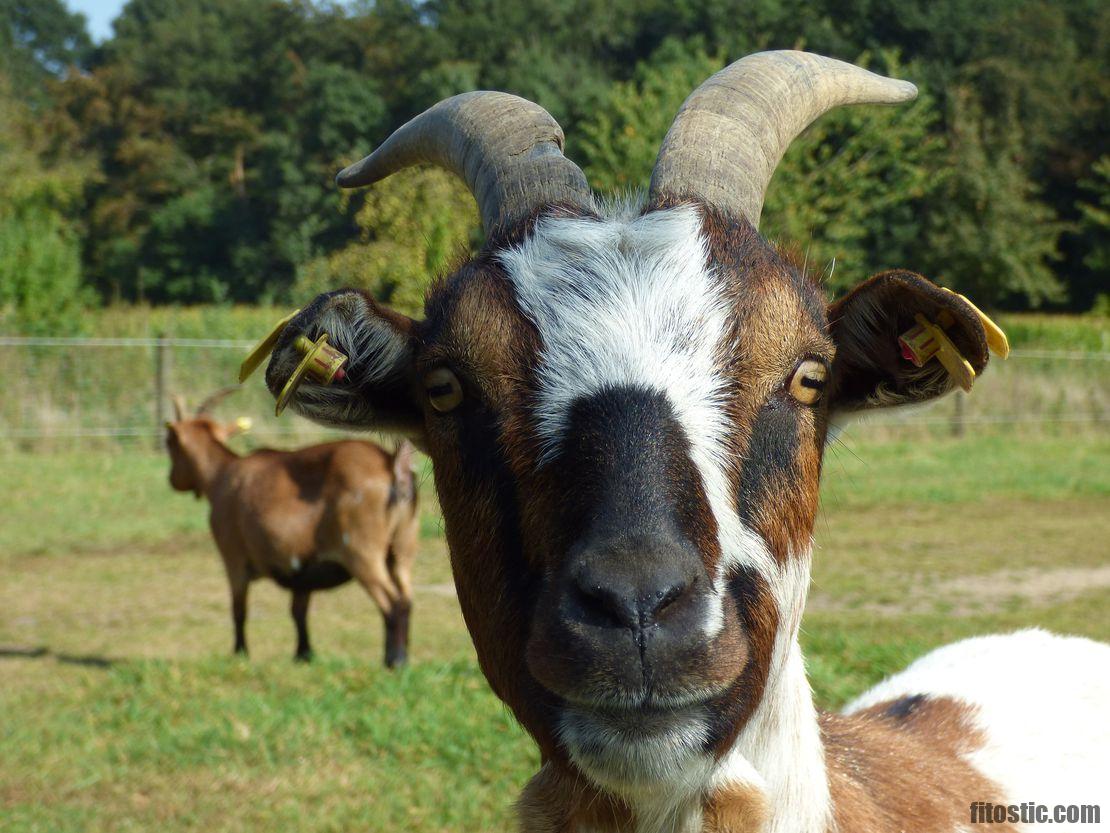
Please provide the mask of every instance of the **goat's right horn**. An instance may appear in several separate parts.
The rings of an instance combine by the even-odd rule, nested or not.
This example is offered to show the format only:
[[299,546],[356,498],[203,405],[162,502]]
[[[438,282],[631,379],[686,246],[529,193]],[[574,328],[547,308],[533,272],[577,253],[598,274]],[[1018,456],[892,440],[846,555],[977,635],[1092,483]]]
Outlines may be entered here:
[[837,106],[862,103],[895,104],[912,100],[918,92],[912,83],[880,76],[852,64],[810,53],[784,50],[751,54],[721,70],[697,88],[684,102],[663,142],[652,174],[649,199],[697,197],[735,216],[742,216],[758,228],[765,193],[776,167],[791,142],[815,119]]
[[593,196],[582,171],[562,154],[564,135],[556,121],[539,104],[502,92],[476,91],[445,99],[400,127],[370,155],[340,172],[335,179],[340,187],[349,188],[372,184],[402,169],[425,162],[443,167],[465,180],[477,202],[485,231],[509,227],[541,207],[559,203],[586,209],[593,208]]

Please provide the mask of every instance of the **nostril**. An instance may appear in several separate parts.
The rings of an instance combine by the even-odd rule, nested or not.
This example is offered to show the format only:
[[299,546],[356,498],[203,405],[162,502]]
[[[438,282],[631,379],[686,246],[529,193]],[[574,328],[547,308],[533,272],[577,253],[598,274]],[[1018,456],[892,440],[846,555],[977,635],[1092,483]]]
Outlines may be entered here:
[[639,612],[634,600],[612,588],[594,581],[576,581],[579,604],[601,624],[607,627],[637,627],[639,623]]
[[678,582],[664,590],[660,590],[655,597],[655,602],[650,611],[650,618],[655,621],[666,612],[670,607],[681,599],[687,593],[688,585],[686,582]]
[[609,628],[629,628],[637,632],[656,625],[691,592],[692,583],[685,578],[672,575],[668,580],[656,575],[655,581],[626,581],[617,576],[601,575],[590,569],[577,571],[572,580],[572,597],[581,614],[589,624]]

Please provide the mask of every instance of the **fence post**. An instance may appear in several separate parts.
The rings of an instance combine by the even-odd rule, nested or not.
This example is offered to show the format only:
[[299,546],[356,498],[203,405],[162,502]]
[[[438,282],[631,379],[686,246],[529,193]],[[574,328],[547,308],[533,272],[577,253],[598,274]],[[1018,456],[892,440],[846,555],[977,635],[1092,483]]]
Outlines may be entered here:
[[168,417],[166,410],[166,403],[168,395],[167,389],[170,357],[164,333],[159,333],[155,347],[155,360],[154,364],[155,380],[155,392],[154,415],[155,420],[154,449],[160,452],[163,442],[163,426]]
[[965,400],[966,394],[961,390],[956,390],[954,397],[954,405],[951,423],[951,432],[954,437],[961,437],[964,435],[965,425],[964,421],[965,411]]

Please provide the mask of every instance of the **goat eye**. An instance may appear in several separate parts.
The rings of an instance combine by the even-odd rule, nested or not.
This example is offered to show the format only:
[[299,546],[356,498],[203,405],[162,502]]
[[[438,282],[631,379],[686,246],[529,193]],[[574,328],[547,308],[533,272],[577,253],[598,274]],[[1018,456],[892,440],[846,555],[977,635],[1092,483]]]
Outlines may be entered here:
[[788,384],[788,391],[798,402],[809,405],[816,404],[821,398],[827,380],[827,367],[822,363],[815,360],[806,359],[801,362],[794,372]]
[[430,403],[434,409],[442,413],[448,412],[456,408],[463,400],[463,392],[457,376],[450,370],[444,367],[440,367],[430,371],[424,376],[423,383]]

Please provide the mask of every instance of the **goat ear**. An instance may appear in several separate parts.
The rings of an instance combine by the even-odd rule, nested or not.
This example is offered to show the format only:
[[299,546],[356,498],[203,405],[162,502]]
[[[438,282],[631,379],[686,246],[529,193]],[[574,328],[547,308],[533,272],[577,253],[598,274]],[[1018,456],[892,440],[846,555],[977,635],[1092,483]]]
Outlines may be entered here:
[[419,403],[415,378],[413,336],[417,324],[412,319],[378,304],[362,290],[344,289],[320,295],[290,321],[277,341],[266,372],[266,383],[276,398],[304,357],[294,346],[298,336],[304,335],[313,341],[326,332],[330,344],[348,357],[343,376],[327,386],[308,379],[300,385],[290,402],[292,408],[305,417],[324,424],[346,428],[370,429],[419,437],[423,434],[423,413]]
[[920,403],[943,395],[954,389],[959,382],[936,356],[917,367],[899,338],[917,326],[920,315],[929,322],[942,324],[944,334],[973,372],[964,377],[966,385],[984,369],[988,361],[988,335],[979,311],[958,294],[942,289],[921,276],[911,272],[896,270],[878,274],[859,285],[846,296],[830,305],[828,316],[831,335],[837,347],[831,375],[830,408],[836,417],[872,408]]

